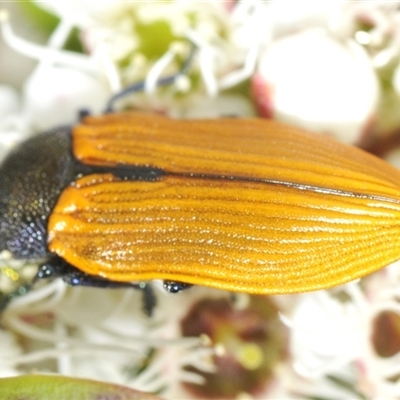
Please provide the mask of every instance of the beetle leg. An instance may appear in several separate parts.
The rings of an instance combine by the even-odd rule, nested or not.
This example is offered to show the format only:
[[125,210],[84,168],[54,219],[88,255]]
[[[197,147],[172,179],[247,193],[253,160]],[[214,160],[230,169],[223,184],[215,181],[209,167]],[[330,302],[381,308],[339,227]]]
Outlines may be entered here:
[[189,288],[194,285],[181,282],[171,281],[164,280],[163,282],[163,286],[166,291],[170,293],[177,293],[188,288]]
[[75,286],[81,286],[116,289],[121,288],[131,288],[143,291],[142,294],[143,309],[146,315],[151,316],[156,305],[156,298],[152,286],[144,282],[136,283],[111,281],[97,276],[86,274],[68,263],[59,257],[53,257],[48,261],[41,265],[35,278],[34,282],[40,279],[61,277],[68,285]]

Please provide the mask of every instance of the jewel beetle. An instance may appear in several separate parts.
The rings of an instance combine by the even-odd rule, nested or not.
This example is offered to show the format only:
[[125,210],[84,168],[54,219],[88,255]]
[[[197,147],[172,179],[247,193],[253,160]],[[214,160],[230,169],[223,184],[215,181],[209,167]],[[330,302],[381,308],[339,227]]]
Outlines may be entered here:
[[177,291],[193,284],[252,294],[274,294],[303,292],[331,287],[364,276],[400,259],[400,172],[383,161],[359,149],[338,143],[332,138],[307,132],[273,121],[255,119],[173,120],[161,116],[126,112],[87,117],[74,128],[61,128],[29,139],[11,152],[0,167],[0,250],[9,250],[15,258],[46,259],[41,274],[57,273],[70,283],[111,287],[156,279],[164,280],[167,290]]

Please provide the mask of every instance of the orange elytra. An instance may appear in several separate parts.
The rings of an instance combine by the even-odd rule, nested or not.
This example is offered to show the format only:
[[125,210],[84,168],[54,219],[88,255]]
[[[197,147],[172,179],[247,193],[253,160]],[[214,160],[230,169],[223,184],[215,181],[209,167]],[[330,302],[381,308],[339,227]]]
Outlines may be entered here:
[[116,113],[102,116],[90,116],[72,130],[62,129],[30,139],[12,152],[0,169],[0,191],[1,245],[18,258],[50,258],[56,268],[59,262],[84,274],[111,282],[136,282],[156,279],[208,286],[238,292],[257,294],[295,293],[332,287],[369,274],[400,259],[400,172],[383,161],[361,150],[339,143],[328,137],[306,132],[277,122],[257,119],[173,120],[161,116],[132,113]]

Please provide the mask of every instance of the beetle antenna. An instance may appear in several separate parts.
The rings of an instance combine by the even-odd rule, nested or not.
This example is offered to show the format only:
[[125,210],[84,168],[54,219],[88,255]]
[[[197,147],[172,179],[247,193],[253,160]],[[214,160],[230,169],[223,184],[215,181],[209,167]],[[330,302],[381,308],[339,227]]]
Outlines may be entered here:
[[[180,76],[185,75],[190,68],[197,50],[197,47],[193,42],[189,55],[178,72],[168,76],[160,78],[156,81],[156,86],[166,86],[171,84],[175,82]],[[115,102],[127,96],[127,95],[142,91],[144,90],[145,86],[145,81],[141,81],[131,85],[122,90],[113,96],[111,98],[108,102],[104,113],[110,113],[114,112],[115,107]]]

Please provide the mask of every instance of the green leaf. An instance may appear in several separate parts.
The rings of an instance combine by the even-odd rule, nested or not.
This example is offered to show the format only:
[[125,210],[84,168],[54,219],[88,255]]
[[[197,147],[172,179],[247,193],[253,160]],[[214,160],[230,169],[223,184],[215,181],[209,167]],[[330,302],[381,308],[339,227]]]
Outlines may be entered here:
[[84,379],[80,379],[54,375],[29,375],[9,378],[0,378],[1,400],[50,400],[54,399],[61,400],[86,400],[105,399],[128,400],[161,400],[158,396],[137,391],[133,389],[113,384]]

